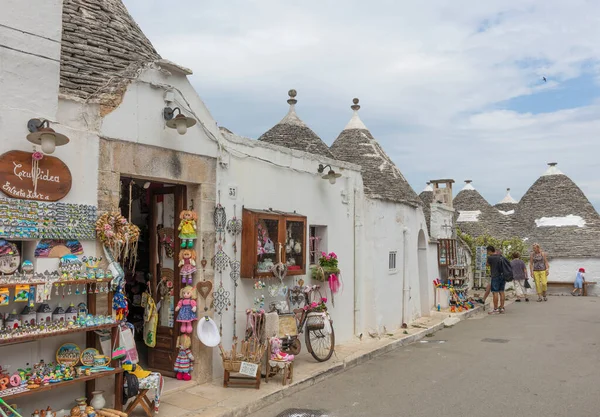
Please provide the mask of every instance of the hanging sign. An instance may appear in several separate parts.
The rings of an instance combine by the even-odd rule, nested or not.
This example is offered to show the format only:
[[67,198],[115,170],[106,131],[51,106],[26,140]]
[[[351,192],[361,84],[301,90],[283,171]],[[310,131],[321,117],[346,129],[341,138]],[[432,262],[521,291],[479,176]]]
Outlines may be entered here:
[[[0,190],[8,196],[21,199],[48,201],[57,201],[65,197],[71,189],[72,177],[69,169],[66,164],[56,157],[45,155],[39,162],[35,173],[32,172],[32,153],[14,150],[0,155]],[[33,178],[37,178],[37,190],[34,186]]]

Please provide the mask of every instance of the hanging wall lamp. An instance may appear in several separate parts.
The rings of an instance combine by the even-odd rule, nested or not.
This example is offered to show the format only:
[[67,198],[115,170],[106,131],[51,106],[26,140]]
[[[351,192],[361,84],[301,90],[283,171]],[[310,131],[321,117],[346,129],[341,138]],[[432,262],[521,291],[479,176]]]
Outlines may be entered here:
[[42,151],[46,154],[52,154],[55,150],[56,146],[61,146],[70,142],[69,138],[62,134],[55,132],[49,125],[49,120],[30,119],[27,125],[28,129],[31,133],[27,135],[27,140],[36,145],[41,145]]
[[[181,112],[179,107],[172,109],[169,107],[165,107],[163,112],[165,121],[167,119],[166,126],[170,128],[177,129],[177,131],[180,135],[184,135],[187,131],[187,128],[191,127],[195,125],[197,121],[193,118],[184,116]],[[175,115],[175,111],[179,111],[176,117]]]
[[328,180],[331,184],[335,184],[337,179],[337,178],[341,177],[341,174],[335,172],[330,165],[326,165],[324,166],[321,164],[319,164],[318,171],[318,173],[322,174],[328,166],[329,170],[327,174],[322,176],[322,178]]

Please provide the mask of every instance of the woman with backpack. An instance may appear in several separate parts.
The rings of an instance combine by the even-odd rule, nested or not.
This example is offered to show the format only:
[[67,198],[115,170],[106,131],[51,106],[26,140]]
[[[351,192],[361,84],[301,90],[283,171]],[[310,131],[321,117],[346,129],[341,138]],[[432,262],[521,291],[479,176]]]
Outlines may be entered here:
[[538,296],[537,302],[547,301],[547,277],[549,274],[549,264],[545,253],[541,249],[540,244],[536,243],[532,246],[533,251],[530,257],[529,265],[530,267],[530,274],[534,279]]

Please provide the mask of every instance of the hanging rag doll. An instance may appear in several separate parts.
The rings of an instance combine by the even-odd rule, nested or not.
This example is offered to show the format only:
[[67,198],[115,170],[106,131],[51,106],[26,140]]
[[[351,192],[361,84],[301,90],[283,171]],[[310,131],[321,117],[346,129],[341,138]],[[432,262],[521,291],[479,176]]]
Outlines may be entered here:
[[177,345],[179,348],[179,352],[174,365],[174,371],[178,380],[183,380],[187,381],[191,380],[191,372],[193,368],[194,357],[193,356],[190,348],[191,344],[191,340],[189,336],[183,334],[178,337],[177,341]]
[[181,240],[181,248],[186,248],[190,249],[194,247],[194,242],[197,238],[197,227],[196,223],[197,219],[197,215],[194,211],[190,210],[183,210],[180,214],[181,221],[178,227],[179,232],[179,237]]
[[185,249],[180,251],[179,256],[179,260],[180,274],[183,284],[192,285],[192,275],[197,271],[196,264],[196,260],[197,256],[195,250],[191,249]]
[[196,312],[197,310],[197,290],[189,285],[180,290],[180,299],[175,309],[178,314],[176,321],[181,323],[181,332],[191,334],[193,329],[192,322],[197,320]]

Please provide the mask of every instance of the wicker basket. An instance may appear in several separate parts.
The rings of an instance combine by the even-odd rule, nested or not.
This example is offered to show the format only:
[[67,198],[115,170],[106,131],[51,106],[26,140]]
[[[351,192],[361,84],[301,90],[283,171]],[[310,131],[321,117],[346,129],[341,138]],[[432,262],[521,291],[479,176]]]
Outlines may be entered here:
[[323,312],[312,312],[308,314],[306,325],[308,331],[309,330],[323,330],[325,326],[325,321],[323,320],[327,319],[324,317],[325,313]]
[[[239,372],[241,368],[242,361],[241,360],[235,361],[230,361],[228,358],[227,360],[223,360],[223,366],[224,370],[231,372]],[[260,363],[258,363],[258,364],[260,368]]]

